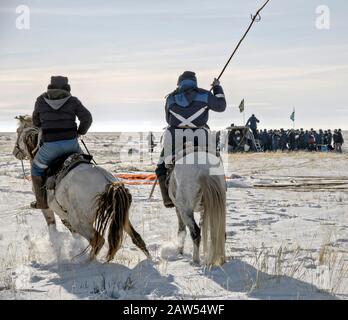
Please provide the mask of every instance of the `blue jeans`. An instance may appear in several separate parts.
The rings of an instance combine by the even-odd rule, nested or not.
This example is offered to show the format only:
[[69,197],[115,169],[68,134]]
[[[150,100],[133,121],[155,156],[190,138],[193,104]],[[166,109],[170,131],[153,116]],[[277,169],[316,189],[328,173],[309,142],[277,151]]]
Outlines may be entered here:
[[73,139],[69,140],[63,140],[51,142],[44,142],[37,153],[33,161],[31,174],[34,176],[44,176],[45,171],[54,160],[63,155],[69,153],[80,153],[80,148],[77,139]]

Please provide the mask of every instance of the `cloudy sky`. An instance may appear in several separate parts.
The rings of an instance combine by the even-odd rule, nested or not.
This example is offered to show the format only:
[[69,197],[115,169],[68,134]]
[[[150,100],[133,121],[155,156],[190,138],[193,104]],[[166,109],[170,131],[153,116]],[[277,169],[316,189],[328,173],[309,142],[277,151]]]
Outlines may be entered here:
[[[0,131],[14,131],[16,124],[13,116],[31,113],[37,96],[45,90],[51,75],[68,75],[72,88],[72,94],[78,96],[94,117],[93,131],[120,131],[159,130],[164,127],[164,96],[175,88],[177,77],[183,70],[194,70],[197,74],[200,86],[208,88],[212,80],[220,71],[232,50],[250,22],[250,15],[262,4],[264,0],[175,0],[133,0],[123,1],[61,0],[57,1],[31,0],[24,1],[0,0]],[[261,121],[261,127],[291,127],[290,113],[296,107],[296,127],[339,127],[348,129],[348,22],[345,16],[348,8],[348,0],[272,0],[262,14],[262,21],[254,26],[221,80],[227,98],[228,108],[224,114],[210,113],[210,124],[212,128],[223,128],[232,122],[239,124],[243,119],[237,108],[240,101],[245,97],[246,107],[246,117],[254,112]],[[30,30],[20,30],[16,28],[16,6],[26,4],[30,9]],[[327,5],[330,9],[330,30],[319,30],[316,26],[318,5]]]

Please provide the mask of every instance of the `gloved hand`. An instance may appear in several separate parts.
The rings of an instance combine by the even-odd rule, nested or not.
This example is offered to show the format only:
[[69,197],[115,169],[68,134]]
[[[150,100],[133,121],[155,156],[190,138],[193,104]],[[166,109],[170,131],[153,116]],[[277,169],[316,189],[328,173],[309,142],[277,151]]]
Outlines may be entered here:
[[212,87],[219,86],[220,85],[220,81],[216,78],[214,78],[214,80],[212,84],[211,85]]

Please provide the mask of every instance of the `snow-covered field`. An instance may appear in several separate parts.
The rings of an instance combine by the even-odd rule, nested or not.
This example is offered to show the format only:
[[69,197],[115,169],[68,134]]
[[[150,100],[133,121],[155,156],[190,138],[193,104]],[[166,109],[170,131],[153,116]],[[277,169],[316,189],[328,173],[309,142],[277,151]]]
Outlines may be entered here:
[[[227,199],[227,241],[226,248],[228,260],[221,268],[209,269],[191,264],[192,240],[187,236],[184,256],[177,256],[175,252],[177,221],[174,209],[165,209],[162,205],[158,187],[152,199],[148,201],[151,185],[129,185],[133,198],[131,221],[145,241],[153,257],[153,261],[147,260],[128,238],[112,263],[104,263],[105,249],[101,252],[98,262],[89,263],[85,257],[73,258],[86,247],[86,240],[74,239],[64,226],[58,221],[59,234],[50,240],[45,221],[40,211],[31,210],[28,205],[33,199],[30,182],[23,180],[20,162],[11,155],[15,134],[0,134],[0,299],[210,299],[348,299],[348,154],[322,153],[281,153],[224,155],[226,173],[229,177]],[[158,147],[152,160],[145,154],[138,153],[140,148],[137,135],[88,134],[85,141],[99,164],[112,172],[153,172],[158,155]],[[129,156],[128,151],[133,147],[135,151]],[[25,163],[26,169],[29,174],[29,163]]]

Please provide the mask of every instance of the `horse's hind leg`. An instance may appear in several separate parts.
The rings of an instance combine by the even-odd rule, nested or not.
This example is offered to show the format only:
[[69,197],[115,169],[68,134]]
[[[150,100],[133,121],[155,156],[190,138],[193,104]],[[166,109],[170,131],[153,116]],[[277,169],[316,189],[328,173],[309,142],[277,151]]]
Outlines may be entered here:
[[150,256],[149,252],[146,247],[146,245],[142,238],[141,238],[140,234],[137,233],[130,222],[129,220],[125,227],[125,230],[130,237],[131,237],[132,241],[138,248],[142,250],[147,257],[150,258]]
[[90,255],[90,260],[94,260],[100,251],[103,246],[105,242],[105,240],[103,236],[95,230],[92,238],[89,243],[90,243],[91,248]]
[[74,235],[76,232],[72,227],[70,223],[66,220],[65,219],[61,219],[62,222],[65,227]]
[[193,262],[199,264],[200,261],[199,256],[199,249],[201,237],[200,233],[200,229],[196,223],[194,219],[194,213],[192,209],[192,211],[182,210],[184,211],[180,211],[182,220],[188,228],[189,228],[191,237],[193,241]]
[[176,208],[176,212],[178,219],[178,253],[182,255],[184,250],[184,244],[186,236],[186,228],[185,224],[182,219],[181,216],[180,212]]
[[44,216],[49,229],[49,231],[56,231],[56,222],[54,212],[50,209],[42,209],[42,212]]

